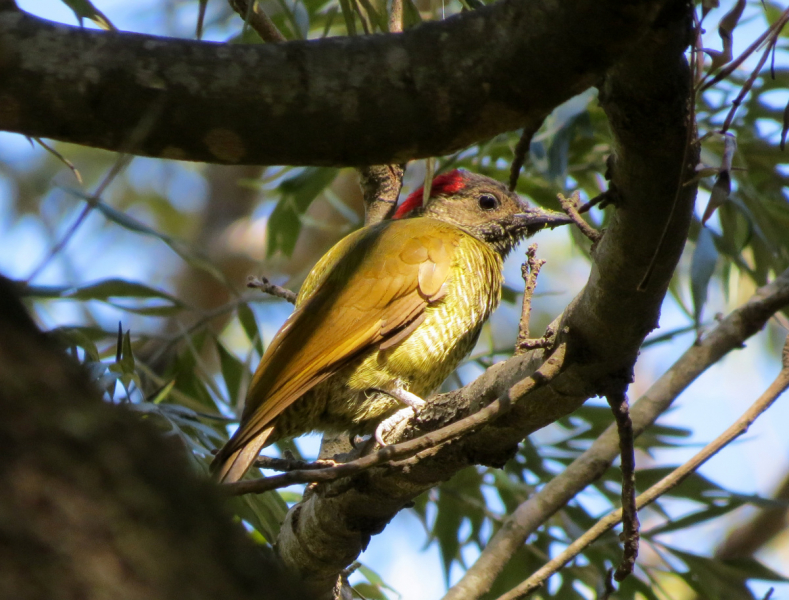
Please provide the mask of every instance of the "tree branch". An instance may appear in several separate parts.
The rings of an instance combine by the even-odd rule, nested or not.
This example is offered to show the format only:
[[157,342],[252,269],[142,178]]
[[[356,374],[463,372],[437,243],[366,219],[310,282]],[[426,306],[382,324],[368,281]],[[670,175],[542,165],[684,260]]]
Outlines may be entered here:
[[215,487],[195,474],[193,465],[187,464],[187,451],[171,436],[165,438],[155,424],[121,406],[105,404],[89,379],[89,373],[69,358],[52,338],[39,332],[15,295],[13,283],[0,276],[0,433],[4,449],[0,470],[0,513],[14,517],[0,519],[1,598],[130,598],[153,597],[162,600],[256,600],[264,594],[268,600],[309,599],[297,581],[286,574],[274,556],[251,541],[242,528],[233,522]]
[[501,0],[494,5],[416,27],[401,34],[365,36],[255,45],[232,45],[83,29],[56,24],[18,11],[0,11],[0,33],[2,94],[0,98],[0,129],[116,151],[156,98],[165,98],[165,109],[137,153],[147,156],[219,163],[317,165],[398,164],[414,158],[447,154],[505,131],[533,126],[560,103],[589,87],[643,36],[666,0],[623,3],[616,0],[577,0],[573,2]]
[[[789,386],[789,337],[787,337],[782,356],[782,370],[770,386],[739,419],[717,438],[711,442],[692,458],[636,498],[637,509],[643,508],[675,487],[723,448],[748,430],[750,426],[762,413],[766,411]],[[549,577],[622,520],[622,509],[617,509],[604,517],[566,549],[521,584],[507,593],[500,596],[498,600],[514,600],[526,596],[544,584]]]
[[[619,454],[617,429],[612,425],[582,454],[561,473],[549,481],[545,487],[522,504],[508,517],[499,530],[489,541],[478,559],[447,594],[444,600],[473,600],[480,597],[490,589],[501,570],[532,533],[588,485],[597,480],[610,466]],[[776,312],[789,305],[789,268],[771,283],[759,289],[747,303],[730,314],[697,345],[692,345],[646,392],[632,407],[631,414],[635,438],[639,435],[667,410],[678,396],[709,367],[733,350],[740,349],[746,340],[763,328],[769,318]]]

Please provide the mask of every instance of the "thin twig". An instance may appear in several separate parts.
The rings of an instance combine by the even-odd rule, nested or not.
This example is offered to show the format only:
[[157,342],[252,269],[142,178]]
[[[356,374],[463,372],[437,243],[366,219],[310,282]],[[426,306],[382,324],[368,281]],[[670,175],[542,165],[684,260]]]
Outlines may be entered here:
[[131,161],[135,150],[146,138],[164,108],[165,96],[161,95],[154,101],[133,130],[123,145],[123,151],[119,153],[115,162],[98,186],[76,220],[63,236],[28,277],[26,283],[33,281],[48,265],[55,256],[62,251],[87,217],[108,187]]
[[595,243],[602,237],[602,233],[591,226],[580,216],[578,209],[580,205],[580,196],[577,190],[568,198],[561,194],[558,194],[558,199],[563,210],[568,216],[572,218],[574,222],[585,236]]
[[292,458],[280,458],[264,456],[259,456],[255,462],[255,467],[284,472],[299,470],[310,470],[331,468],[338,464],[330,460],[321,460],[309,462]]
[[624,520],[622,537],[623,545],[623,558],[614,576],[619,583],[632,573],[638,553],[639,543],[639,523],[636,505],[635,470],[635,461],[633,427],[629,412],[628,402],[625,392],[608,394],[607,400],[614,414],[618,431],[621,461],[622,481],[621,497]]
[[531,302],[536,286],[537,280],[540,270],[546,261],[541,259],[536,259],[537,243],[532,243],[526,251],[526,260],[521,267],[521,271],[525,286],[523,299],[521,316],[519,324],[519,331],[516,342],[515,353],[517,355],[538,347],[546,347],[549,342],[546,338],[539,340],[534,340],[530,339],[530,326]]
[[403,0],[392,0],[388,23],[389,33],[399,33],[403,31],[403,18],[404,14],[403,7]]
[[[722,434],[706,446],[691,459],[637,497],[636,504],[639,509],[650,504],[676,486],[718,452],[748,430],[751,424],[774,403],[777,398],[789,387],[789,336],[782,351],[782,369],[774,381],[743,415]],[[566,549],[523,582],[502,596],[497,600],[514,600],[528,595],[543,585],[546,580],[600,537],[620,522],[622,518],[622,510],[618,509],[605,516]]]
[[[231,495],[240,495],[250,493],[261,493],[298,483],[325,482],[349,476],[388,462],[412,457],[423,451],[435,451],[439,446],[456,439],[488,423],[509,411],[511,407],[509,389],[508,392],[473,414],[447,426],[401,443],[384,447],[375,452],[350,462],[327,468],[293,471],[270,477],[221,485],[222,489]],[[534,374],[517,384],[519,396],[545,385],[558,375],[562,367],[565,348],[563,344],[558,346],[552,355]]]
[[740,91],[736,97],[732,102],[732,105],[719,132],[722,133],[727,132],[742,101],[751,89],[762,68],[771,52],[771,45],[768,45],[763,53],[761,58],[749,77],[741,87]]
[[32,139],[47,151],[53,155],[70,169],[80,185],[83,185],[83,180],[79,171],[73,163],[62,155],[62,154],[44,142],[41,138],[33,137]]
[[606,573],[606,576],[604,582],[604,588],[602,592],[598,597],[598,600],[609,600],[614,593],[616,592],[616,588],[613,584],[613,569],[609,568]]
[[259,289],[265,293],[285,300],[291,304],[295,304],[297,297],[296,293],[281,286],[271,283],[266,277],[259,277],[249,276],[246,285],[248,288]]
[[228,0],[229,4],[234,11],[239,14],[244,21],[267,43],[279,43],[287,41],[285,37],[270,18],[255,0]]
[[510,191],[515,191],[519,177],[520,171],[524,164],[530,149],[530,145],[533,137],[542,125],[543,119],[538,119],[530,126],[525,127],[514,150],[514,154],[510,169],[510,174],[509,187]]
[[761,47],[762,43],[771,36],[777,36],[789,20],[789,9],[786,9],[775,23],[771,26],[761,35],[739,56],[719,71],[712,79],[701,85],[699,91],[703,92],[723,80],[736,70],[750,55]]

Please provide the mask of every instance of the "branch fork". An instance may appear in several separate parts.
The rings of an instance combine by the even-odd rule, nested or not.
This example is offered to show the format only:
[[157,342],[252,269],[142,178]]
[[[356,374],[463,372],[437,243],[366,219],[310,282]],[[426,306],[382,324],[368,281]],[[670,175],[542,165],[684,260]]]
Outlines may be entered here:
[[[603,234],[585,221],[579,212],[582,208],[586,211],[592,206],[591,201],[588,205],[581,206],[579,190],[575,190],[568,199],[563,194],[558,194],[558,199],[562,209],[573,221],[584,235],[592,241],[592,247],[593,251]],[[595,200],[599,199],[604,200],[599,195]]]

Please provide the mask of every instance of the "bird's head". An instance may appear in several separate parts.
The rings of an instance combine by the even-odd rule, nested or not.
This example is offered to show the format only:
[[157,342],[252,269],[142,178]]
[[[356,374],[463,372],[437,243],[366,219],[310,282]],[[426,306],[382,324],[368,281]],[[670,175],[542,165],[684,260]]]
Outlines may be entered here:
[[412,193],[397,209],[393,218],[398,219],[420,216],[435,218],[458,226],[490,245],[503,256],[507,255],[519,241],[534,234],[545,226],[552,227],[572,222],[570,218],[564,214],[526,205],[515,193],[511,192],[501,183],[488,177],[457,169],[434,178],[428,202],[423,206],[423,187]]

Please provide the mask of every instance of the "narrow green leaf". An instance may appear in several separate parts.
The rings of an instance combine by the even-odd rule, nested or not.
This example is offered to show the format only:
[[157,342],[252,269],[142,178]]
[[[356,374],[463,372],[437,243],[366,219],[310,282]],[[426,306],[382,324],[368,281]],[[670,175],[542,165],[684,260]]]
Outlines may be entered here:
[[87,18],[95,23],[101,28],[109,31],[116,30],[115,26],[109,21],[109,19],[88,0],[60,0],[65,4],[74,12],[81,26],[84,18]]
[[279,251],[288,256],[292,255],[301,227],[301,217],[313,201],[336,177],[338,170],[333,168],[317,167],[310,167],[304,169],[298,174],[282,182],[279,187],[281,198],[268,220],[268,240],[267,253],[269,257]]
[[244,373],[244,365],[239,359],[225,348],[218,340],[216,345],[220,360],[220,364],[223,377],[228,393],[230,404],[232,406],[236,406],[239,399],[240,388]]
[[238,318],[247,337],[261,356],[263,355],[264,350],[262,340],[262,335],[258,326],[253,312],[247,304],[240,304],[237,309]]
[[709,283],[714,271],[718,257],[712,233],[705,227],[701,227],[691,261],[691,286],[694,308],[694,319],[696,327],[700,327],[703,307],[706,303]]

